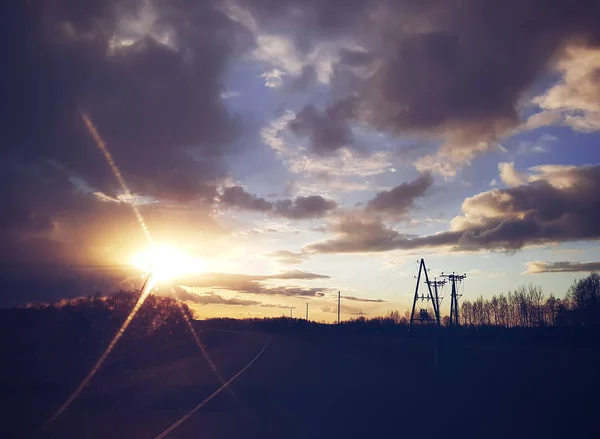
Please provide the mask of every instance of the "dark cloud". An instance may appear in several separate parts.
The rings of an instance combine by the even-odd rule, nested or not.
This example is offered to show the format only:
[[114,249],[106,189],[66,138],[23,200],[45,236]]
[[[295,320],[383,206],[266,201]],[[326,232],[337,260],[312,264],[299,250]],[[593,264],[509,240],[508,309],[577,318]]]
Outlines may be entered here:
[[393,214],[394,215],[405,215],[408,209],[413,207],[415,199],[424,196],[425,192],[433,185],[433,177],[428,173],[424,173],[413,181],[403,183],[395,187],[388,191],[379,192],[373,199],[368,202],[366,207],[367,211]]
[[274,214],[291,219],[302,219],[319,218],[324,216],[337,208],[337,203],[332,200],[328,200],[318,195],[304,197],[300,196],[295,198],[294,200],[284,200],[275,202],[274,207]]
[[215,273],[206,273],[199,276],[189,276],[178,279],[177,283],[188,287],[192,287],[218,289],[229,290],[243,293],[288,296],[295,296],[318,297],[322,296],[329,290],[326,288],[311,288],[291,286],[274,286],[267,281],[280,280],[308,280],[329,279],[329,276],[295,270],[271,275],[253,275],[237,274]]
[[250,194],[242,186],[232,186],[224,189],[220,201],[225,207],[251,211],[268,212],[274,215],[296,220],[319,218],[324,216],[337,208],[337,204],[334,200],[329,200],[317,195],[304,197],[300,196],[293,199],[286,199],[272,202],[260,197]]
[[392,250],[397,248],[401,248],[400,245],[409,245],[411,241],[407,235],[403,235],[396,231],[389,228],[377,218],[369,218],[363,215],[354,215],[352,216],[346,216],[335,219],[329,226],[329,230],[335,234],[335,237],[310,244],[303,249],[308,253],[348,253],[379,252]]
[[264,199],[248,193],[242,186],[234,186],[223,189],[223,193],[220,199],[221,203],[228,207],[236,208],[246,210],[262,212],[266,212],[273,209],[272,203]]
[[362,302],[371,303],[382,303],[386,302],[385,300],[381,299],[374,299],[362,298],[351,296],[342,296],[343,299],[346,300]]
[[295,253],[290,251],[284,250],[280,250],[267,254],[266,256],[274,259],[278,262],[282,264],[286,264],[290,265],[299,264],[303,262],[306,258],[306,255],[302,253]]
[[292,270],[294,271],[289,271],[274,275],[261,276],[264,279],[303,279],[307,280],[320,279],[329,279],[331,276],[317,274],[298,270]]
[[169,296],[170,295],[174,295],[178,300],[192,302],[201,305],[217,305],[240,306],[257,306],[262,308],[291,309],[295,309],[296,307],[288,305],[265,303],[259,301],[240,298],[241,297],[226,298],[213,292],[197,294],[188,291],[183,288],[175,286],[177,287],[170,288],[168,293],[163,291],[158,290],[157,293]]
[[[138,271],[127,267],[109,266],[91,266],[71,264],[18,262],[9,262],[1,261],[0,266],[0,307],[17,306],[23,306],[30,302],[49,303],[60,298],[73,298],[93,294],[97,292],[108,293],[123,290],[131,291],[140,287],[141,281],[138,275]],[[48,245],[47,243],[35,243],[36,248],[42,248]],[[52,248],[50,256],[55,256],[56,252]]]
[[[335,66],[332,82],[338,96],[357,94],[359,103],[353,112],[357,119],[378,128],[403,134],[411,132],[448,136],[453,145],[443,152],[463,158],[486,149],[477,143],[491,141],[519,123],[519,99],[550,68],[567,44],[597,45],[600,41],[596,17],[600,14],[600,3],[595,0],[582,0],[575,8],[569,0],[527,0],[516,2],[440,0],[417,2],[409,0],[326,0],[315,2],[296,0],[268,1],[251,0],[238,3],[249,10],[262,28],[280,34],[288,34],[296,43],[296,48],[304,53],[323,43],[351,40],[361,51],[341,49],[339,63]],[[315,152],[325,153],[338,148],[350,139],[344,120],[332,119],[326,114],[309,107],[299,114],[295,131],[311,137]],[[363,66],[374,66],[372,70],[364,70]]]
[[346,49],[341,49],[339,54],[341,63],[350,66],[362,66],[367,65],[373,62],[375,58],[373,53],[365,51],[350,50]]
[[179,300],[192,302],[201,305],[210,305],[212,304],[238,306],[253,306],[260,305],[261,301],[250,300],[238,298],[226,298],[214,293],[208,293],[198,294],[192,293],[180,288],[176,296]]
[[566,261],[554,262],[538,261],[527,262],[527,273],[561,273],[570,272],[574,273],[579,272],[589,272],[600,271],[600,262],[588,262]]
[[289,127],[291,131],[298,135],[307,136],[311,142],[312,151],[320,155],[325,155],[330,154],[341,148],[352,146],[353,140],[352,132],[348,125],[349,121],[353,119],[356,105],[355,99],[351,97],[339,101],[334,104],[323,111],[318,110],[315,106],[311,105],[307,106],[303,110],[296,114],[295,118],[289,122]]
[[[230,145],[239,132],[239,122],[228,113],[221,99],[221,77],[231,57],[239,46],[241,28],[206,1],[153,2],[121,0],[75,3],[69,0],[30,2],[10,0],[4,3],[0,21],[5,46],[0,81],[4,86],[0,107],[0,180],[4,189],[0,202],[0,260],[76,263],[105,263],[116,251],[107,251],[107,237],[128,249],[143,246],[143,237],[128,202],[122,201],[123,191],[82,119],[83,112],[89,115],[133,193],[149,200],[139,208],[158,236],[166,219],[174,226],[189,225],[192,215],[196,229],[203,229],[214,222],[208,217],[218,184],[228,173],[224,155],[232,152]],[[79,285],[76,276],[52,283],[48,273],[31,270],[28,277],[14,272],[14,288],[1,290],[3,295],[17,295],[12,291],[32,284],[34,275],[46,295],[52,291],[64,298],[66,284]]]
[[220,77],[233,50],[239,27],[205,1],[195,2],[178,1],[158,4],[139,1],[88,2],[76,8],[67,0],[27,4],[9,0],[1,25],[12,48],[4,53],[6,68],[0,73],[3,84],[9,84],[0,105],[5,116],[0,123],[0,134],[8,160],[36,161],[43,158],[56,160],[72,172],[85,178],[92,186],[108,192],[115,191],[114,179],[81,120],[82,110],[90,115],[134,192],[162,197],[193,198],[200,183],[223,176],[222,156],[237,123],[228,115],[220,98]]
[[535,173],[529,177],[531,183],[501,190],[497,189],[481,193],[465,200],[462,207],[463,214],[452,219],[450,231],[422,237],[404,235],[388,227],[379,220],[357,217],[344,217],[336,219],[329,228],[338,236],[331,239],[313,243],[306,247],[306,252],[333,253],[377,252],[399,249],[409,249],[433,247],[449,247],[458,251],[476,251],[485,249],[516,250],[528,245],[571,241],[600,239],[600,196],[597,189],[600,185],[600,165],[582,167],[542,166],[534,168]]

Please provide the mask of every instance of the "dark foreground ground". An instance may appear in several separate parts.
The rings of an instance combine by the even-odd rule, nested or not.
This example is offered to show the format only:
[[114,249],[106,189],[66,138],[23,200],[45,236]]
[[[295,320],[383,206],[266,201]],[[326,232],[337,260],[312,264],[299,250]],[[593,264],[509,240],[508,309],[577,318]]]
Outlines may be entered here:
[[[225,381],[238,372],[269,342],[262,356],[230,386],[230,391],[223,391],[168,436],[175,438],[318,438],[383,437],[506,437],[541,438],[555,437],[600,438],[599,408],[600,356],[594,344],[544,343],[537,346],[515,342],[489,342],[446,334],[438,336],[437,354],[433,335],[389,336],[341,333],[330,330],[319,334],[272,334],[218,331],[198,328],[200,337]],[[36,430],[60,405],[88,371],[107,342],[106,335],[86,338],[71,330],[40,334],[24,331],[20,337],[3,329],[0,377],[1,437],[92,438],[154,438],[222,385],[187,332],[145,339],[124,338],[87,389],[52,426],[39,435]]]

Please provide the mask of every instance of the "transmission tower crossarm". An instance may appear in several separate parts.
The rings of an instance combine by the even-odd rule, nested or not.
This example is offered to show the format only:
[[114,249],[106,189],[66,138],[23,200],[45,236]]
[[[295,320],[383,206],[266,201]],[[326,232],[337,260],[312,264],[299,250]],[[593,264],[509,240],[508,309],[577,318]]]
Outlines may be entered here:
[[438,326],[440,325],[440,321],[438,305],[436,300],[434,298],[433,293],[431,289],[431,283],[430,283],[426,267],[423,258],[422,260],[426,281],[427,287],[428,285],[429,297],[431,298],[435,316]]

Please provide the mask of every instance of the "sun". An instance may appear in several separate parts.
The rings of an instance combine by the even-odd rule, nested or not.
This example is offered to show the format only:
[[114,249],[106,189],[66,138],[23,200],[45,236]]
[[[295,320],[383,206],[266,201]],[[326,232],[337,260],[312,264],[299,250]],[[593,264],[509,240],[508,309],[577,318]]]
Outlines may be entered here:
[[130,263],[137,268],[146,272],[151,272],[155,280],[160,281],[169,281],[186,274],[191,274],[203,272],[205,268],[205,264],[201,259],[192,257],[187,253],[179,248],[166,245],[160,245],[136,254],[131,258]]

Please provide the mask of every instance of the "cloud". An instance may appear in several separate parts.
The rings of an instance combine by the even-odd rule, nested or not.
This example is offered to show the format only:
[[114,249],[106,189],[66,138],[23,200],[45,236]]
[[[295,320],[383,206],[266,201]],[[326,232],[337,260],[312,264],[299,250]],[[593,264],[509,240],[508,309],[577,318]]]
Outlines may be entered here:
[[373,303],[382,303],[386,302],[385,300],[381,299],[374,299],[362,298],[351,296],[342,296],[343,299],[346,300],[362,302]]
[[500,162],[498,166],[500,178],[506,185],[511,186],[518,186],[524,184],[526,181],[526,177],[522,174],[515,170],[514,166],[514,162]]
[[355,101],[352,97],[339,101],[322,112],[312,105],[306,107],[296,115],[294,119],[289,122],[289,127],[295,134],[300,135],[308,136],[311,142],[312,151],[319,155],[327,155],[341,148],[352,146],[353,140],[352,132],[348,125],[349,121],[353,118],[354,114]]
[[413,207],[415,199],[424,196],[426,191],[433,185],[433,177],[428,173],[424,173],[413,181],[403,183],[395,187],[388,191],[383,191],[376,194],[374,198],[369,201],[366,206],[366,210],[370,212],[385,213],[396,215],[405,215],[410,208]]
[[[164,198],[195,197],[198,184],[224,176],[223,154],[227,152],[231,134],[237,131],[235,120],[228,115],[221,98],[220,76],[232,52],[233,41],[242,29],[205,2],[194,3],[172,2],[167,5],[139,1],[127,6],[121,1],[110,1],[102,7],[88,4],[74,11],[66,1],[58,0],[52,9],[37,4],[27,8],[14,8],[6,13],[22,24],[16,27],[3,23],[3,27],[15,33],[8,39],[21,42],[28,50],[15,50],[6,54],[9,68],[2,70],[2,82],[12,85],[0,104],[10,117],[3,119],[0,134],[3,144],[9,145],[12,160],[38,160],[42,157],[51,158],[76,174],[84,176],[91,186],[107,194],[114,190],[114,179],[81,121],[80,112],[85,110],[90,115],[134,192]],[[189,32],[185,22],[193,20],[203,33]],[[203,160],[192,160],[187,152],[193,146],[201,155]],[[37,68],[42,62],[46,69]],[[224,39],[216,35],[230,35]]]
[[545,113],[554,114],[558,116],[548,120],[549,124],[559,123],[570,126],[577,131],[590,132],[600,130],[600,70],[600,49],[578,46],[573,46],[568,48],[565,55],[558,61],[557,68],[562,76],[561,80],[544,93],[533,100]]
[[300,58],[292,42],[287,38],[277,35],[267,35],[263,34],[256,37],[256,49],[252,52],[252,57],[258,60],[266,62],[276,67],[272,72],[278,72],[279,78],[286,72],[293,74],[300,74],[303,67],[303,62]]
[[530,183],[501,190],[496,188],[466,199],[462,205],[463,213],[452,220],[450,230],[422,237],[405,235],[385,225],[381,220],[354,216],[338,218],[329,227],[335,234],[333,238],[309,244],[304,250],[310,253],[345,253],[378,252],[400,249],[408,249],[446,247],[455,251],[503,250],[514,251],[528,245],[585,240],[596,240],[600,238],[600,195],[597,190],[600,185],[600,165],[578,167],[542,166],[531,169],[535,174],[529,177]]
[[[290,309],[295,309],[295,306],[270,303],[265,303],[260,301],[244,299],[238,297],[226,298],[212,292],[197,294],[186,290],[180,287],[175,287],[175,296],[178,300],[192,302],[199,305],[217,305],[240,306],[246,307],[249,306],[257,306],[263,308]],[[161,293],[159,289],[158,293]]]
[[371,154],[363,154],[347,148],[341,148],[326,157],[308,155],[294,154],[287,159],[290,171],[296,174],[306,174],[313,176],[331,178],[332,176],[341,177],[365,177],[377,175],[384,173],[390,170],[392,164],[390,153],[386,151],[378,151]]
[[302,219],[319,218],[324,216],[329,212],[335,210],[337,207],[337,203],[332,200],[327,200],[318,195],[312,195],[314,196],[297,197],[293,200],[288,199],[275,202],[274,205],[274,214],[291,219]]
[[538,261],[532,261],[527,263],[527,268],[526,273],[532,274],[543,273],[589,272],[600,271],[600,262],[587,262],[565,261],[556,262]]
[[[222,99],[222,79],[227,63],[239,48],[244,29],[206,2],[155,2],[110,0],[101,4],[86,1],[75,7],[67,0],[25,5],[9,0],[0,19],[6,42],[20,42],[3,54],[6,67],[0,71],[0,81],[8,86],[0,104],[0,144],[0,180],[7,193],[0,196],[0,261],[81,263],[101,265],[121,260],[123,249],[139,248],[146,244],[130,206],[142,200],[153,200],[139,207],[156,238],[163,236],[166,222],[173,228],[172,238],[176,238],[193,223],[196,230],[220,232],[210,213],[216,188],[229,172],[226,160],[235,150],[233,140],[239,135],[240,123],[228,113]],[[83,122],[82,112],[88,113],[130,188],[133,197],[126,196]],[[30,276],[41,276],[35,281],[45,287],[43,294],[66,296],[67,277],[52,285],[48,272],[31,270]],[[3,294],[17,297],[34,279],[11,272],[10,289],[2,288]],[[123,246],[117,251],[115,241]],[[71,285],[80,285],[76,278]]]
[[261,78],[265,79],[265,86],[268,88],[272,88],[276,89],[281,87],[283,83],[283,76],[286,74],[276,68],[261,75]]
[[248,193],[242,186],[234,186],[223,189],[223,193],[220,198],[221,203],[225,207],[251,211],[270,213],[273,215],[296,220],[319,218],[324,216],[337,208],[337,203],[332,200],[328,200],[319,195],[305,196],[300,196],[293,199],[286,199],[272,202]]
[[307,280],[320,279],[329,279],[330,277],[326,275],[322,275],[298,270],[292,270],[294,271],[289,271],[278,274],[273,275],[263,276],[263,279],[303,279]]
[[306,259],[306,255],[302,253],[295,253],[290,251],[284,250],[280,250],[267,254],[266,256],[274,259],[281,264],[292,265],[301,263]]
[[[390,170],[392,166],[393,153],[389,151],[376,151],[369,153],[365,151],[358,151],[355,144],[344,146],[337,144],[321,148],[321,153],[306,154],[306,149],[297,143],[297,136],[292,135],[289,125],[294,123],[295,114],[290,111],[285,111],[280,116],[268,123],[260,132],[262,140],[277,153],[287,166],[290,172],[307,176],[310,183],[316,179],[334,183],[338,181],[342,186],[349,183],[341,179],[348,178],[366,177],[381,174]],[[310,126],[305,130],[301,130],[309,136],[314,127]]]
[[[438,0],[417,3],[407,0],[390,2],[386,0],[362,1],[325,0],[317,2],[286,0],[266,3],[258,0],[246,0],[237,3],[252,16],[258,28],[283,34],[296,53],[307,52],[326,43],[337,44],[337,59],[331,81],[340,100],[356,95],[358,104],[354,113],[356,122],[369,124],[377,129],[405,135],[409,131],[444,141],[439,153],[419,163],[419,169],[454,175],[457,168],[470,163],[475,156],[492,150],[499,137],[508,134],[520,124],[521,99],[538,79],[549,72],[567,44],[575,41],[587,50],[599,42],[596,17],[600,11],[598,3],[590,0],[574,8],[566,1],[548,3],[538,0],[525,0],[519,3],[469,1],[457,3]],[[571,115],[571,122],[586,130],[594,127],[596,120]],[[333,142],[325,144],[335,148],[347,139],[342,128],[336,128]],[[348,41],[359,50],[348,50]],[[591,104],[595,100],[591,94],[586,102]],[[556,107],[545,102],[546,109]],[[531,17],[535,17],[535,25],[531,26]],[[595,85],[598,78],[590,77]],[[286,23],[284,31],[280,23]]]
[[260,212],[266,212],[273,209],[272,203],[262,198],[253,195],[249,193],[241,186],[225,187],[220,198],[221,203],[227,207]]
[[193,276],[185,276],[176,280],[176,283],[186,287],[208,288],[234,291],[242,293],[286,296],[321,297],[330,289],[318,287],[276,286],[270,285],[268,281],[313,280],[318,280],[329,279],[329,276],[296,270],[269,275],[253,275],[218,273],[205,273],[201,275]]
[[243,306],[253,306],[260,305],[261,301],[250,300],[238,298],[225,298],[214,293],[197,294],[185,291],[184,289],[180,289],[176,296],[179,300],[188,301],[201,305],[209,305],[216,304],[220,305]]

